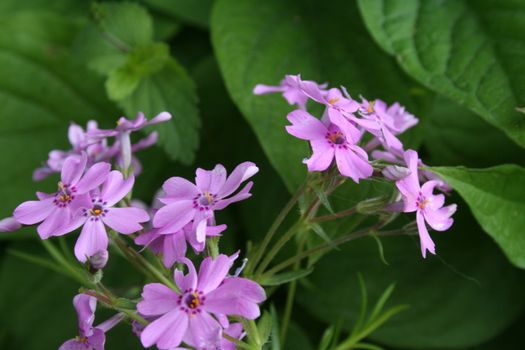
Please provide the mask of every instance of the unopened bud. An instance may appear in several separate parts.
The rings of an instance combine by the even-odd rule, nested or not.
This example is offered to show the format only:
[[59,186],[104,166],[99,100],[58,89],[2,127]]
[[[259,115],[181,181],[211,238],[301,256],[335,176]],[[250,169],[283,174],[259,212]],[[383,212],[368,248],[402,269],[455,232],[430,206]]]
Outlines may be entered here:
[[356,207],[356,212],[362,214],[376,214],[379,212],[383,211],[387,202],[387,198],[385,197],[374,197],[376,198],[372,198],[359,202]]
[[405,167],[394,165],[390,165],[385,167],[382,171],[382,173],[384,177],[391,180],[396,181],[400,180],[406,177],[411,173],[409,169]]
[[22,226],[15,218],[11,217],[8,217],[1,220],[0,221],[0,232],[12,232],[17,230],[21,228]]
[[106,250],[102,250],[92,255],[89,259],[90,268],[95,271],[103,269],[106,265],[109,257],[108,251]]

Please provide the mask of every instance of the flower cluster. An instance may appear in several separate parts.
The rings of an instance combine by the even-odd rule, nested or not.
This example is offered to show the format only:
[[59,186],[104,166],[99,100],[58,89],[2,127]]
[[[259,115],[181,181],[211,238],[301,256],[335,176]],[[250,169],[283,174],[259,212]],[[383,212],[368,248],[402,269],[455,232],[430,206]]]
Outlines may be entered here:
[[[73,123],[68,130],[72,149],[68,151],[52,151],[46,165],[35,171],[33,179],[37,180],[56,172],[61,173],[54,193],[37,192],[37,200],[23,202],[13,211],[13,216],[0,221],[0,232],[14,231],[25,225],[35,225],[41,240],[65,235],[81,228],[74,249],[75,257],[93,273],[105,267],[109,259],[108,245],[112,240],[118,248],[122,241],[118,234],[130,236],[131,240],[158,255],[166,268],[165,272],[156,270],[154,276],[169,273],[173,267],[173,279],[165,276],[160,279],[165,283],[148,283],[143,287],[142,298],[131,313],[135,317],[134,328],[146,348],[155,345],[160,349],[180,349],[181,342],[196,349],[235,349],[235,345],[223,336],[239,340],[245,335],[242,323],[230,322],[229,315],[251,320],[257,318],[260,313],[258,304],[266,299],[265,293],[261,286],[251,280],[228,274],[238,255],[229,256],[222,254],[202,258],[198,275],[194,264],[187,256],[187,242],[198,256],[203,252],[210,237],[218,237],[227,227],[223,224],[217,224],[215,213],[236,202],[249,198],[253,183],[246,181],[260,170],[251,162],[240,163],[228,176],[226,169],[220,164],[211,170],[197,169],[195,184],[181,177],[169,178],[158,192],[151,209],[132,198],[135,176],[139,174],[140,164],[133,153],[156,142],[156,132],[132,145],[130,134],[148,125],[164,122],[172,118],[166,111],[149,121],[140,112],[135,120],[120,118],[115,129],[98,129],[96,122],[90,122],[86,131]],[[59,350],[87,349],[104,349],[105,333],[128,315],[119,313],[97,326],[93,326],[97,300],[111,306],[115,298],[106,290],[96,288],[75,296],[73,302],[79,318],[79,335],[63,344]],[[131,258],[139,256],[141,267],[152,266],[133,249]],[[120,253],[129,254],[128,243],[124,243]],[[182,266],[186,266],[187,274],[183,273]]]
[[[312,151],[312,156],[304,161],[309,171],[324,171],[335,165],[342,176],[351,178],[355,182],[377,175],[396,182],[402,201],[389,206],[389,210],[396,210],[406,212],[416,212],[416,219],[420,238],[422,254],[425,258],[427,250],[435,255],[435,246],[428,232],[425,222],[436,231],[443,231],[449,229],[453,222],[452,215],[456,209],[456,205],[444,206],[444,194],[433,194],[435,189],[446,191],[450,189],[444,181],[428,171],[419,169],[423,164],[414,150],[406,150],[397,136],[418,123],[418,119],[408,112],[397,102],[389,106],[381,99],[369,100],[362,97],[360,101],[354,100],[344,88],[330,88],[325,84],[319,84],[313,81],[302,80],[299,75],[287,75],[279,86],[256,85],[254,94],[263,94],[281,92],[289,104],[299,107],[288,114],[287,118],[291,125],[286,126],[287,132],[300,139],[309,141]],[[324,111],[320,119],[307,112],[307,105],[309,100],[324,106]]]

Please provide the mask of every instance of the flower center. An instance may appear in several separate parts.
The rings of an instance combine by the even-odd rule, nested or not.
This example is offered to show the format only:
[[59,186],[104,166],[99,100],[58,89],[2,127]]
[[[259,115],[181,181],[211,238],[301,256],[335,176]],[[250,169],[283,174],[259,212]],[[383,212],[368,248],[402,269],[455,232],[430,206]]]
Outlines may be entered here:
[[83,211],[83,215],[86,217],[90,217],[91,222],[92,221],[98,221],[101,217],[105,217],[106,213],[108,213],[108,209],[106,209],[107,202],[100,198],[96,198],[98,199],[92,199],[92,208],[88,210],[88,209],[84,208]]
[[191,289],[187,289],[183,294],[179,296],[178,303],[180,305],[180,309],[185,312],[191,315],[194,315],[202,311],[198,308],[203,305],[205,300],[205,297],[201,291]]
[[209,193],[211,192],[205,191],[204,193],[200,194],[196,197],[195,196],[193,204],[194,208],[198,208],[201,210],[206,210],[215,203],[215,201],[216,195]]
[[333,143],[337,145],[340,145],[345,143],[346,142],[345,138],[341,132],[339,131],[331,133],[328,135],[328,139]]
[[330,99],[329,98],[328,102],[331,106],[332,105],[338,102],[339,100],[339,98],[338,97],[334,97]]
[[370,101],[368,105],[366,110],[368,114],[374,113],[375,110],[374,109],[375,100],[371,101]]
[[427,199],[421,194],[420,193],[416,201],[416,206],[420,209],[424,209],[429,202],[429,199]]
[[55,198],[53,202],[53,203],[59,207],[65,207],[75,198],[74,194],[77,190],[73,187],[68,187],[70,186],[59,181],[57,185],[58,189]]

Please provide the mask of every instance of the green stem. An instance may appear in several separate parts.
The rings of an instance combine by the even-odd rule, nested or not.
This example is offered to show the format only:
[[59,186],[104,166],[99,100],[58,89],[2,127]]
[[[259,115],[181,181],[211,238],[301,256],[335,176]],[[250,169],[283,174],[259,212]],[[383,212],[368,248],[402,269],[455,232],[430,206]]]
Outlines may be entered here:
[[[287,298],[284,312],[281,326],[280,335],[281,347],[284,348],[286,339],[287,332],[289,324],[291,317],[295,295],[297,287],[297,280],[293,280],[290,284],[288,288]],[[299,253],[303,252],[305,241],[304,237],[300,242],[297,251]],[[293,270],[297,270],[300,266],[300,261],[297,261],[294,265]]]
[[280,237],[280,238],[265,256],[263,260],[258,268],[254,274],[256,277],[262,275],[262,274],[274,258],[286,243],[295,235],[298,230],[303,224],[300,218],[285,234]]
[[356,208],[352,208],[332,214],[316,217],[313,218],[309,220],[312,223],[319,223],[333,220],[347,216],[355,213],[356,212]]
[[253,349],[250,345],[237,339],[232,337],[225,333],[223,333],[223,338],[224,338],[233,343],[238,347],[244,349],[249,349],[249,350]]
[[308,177],[301,186],[297,190],[292,197],[285,206],[280,212],[270,227],[263,240],[260,246],[256,250],[254,258],[249,261],[247,267],[246,265],[245,273],[248,274],[254,270],[261,259],[266,249],[280,226],[289,213],[293,208],[296,204],[301,196],[307,188]]

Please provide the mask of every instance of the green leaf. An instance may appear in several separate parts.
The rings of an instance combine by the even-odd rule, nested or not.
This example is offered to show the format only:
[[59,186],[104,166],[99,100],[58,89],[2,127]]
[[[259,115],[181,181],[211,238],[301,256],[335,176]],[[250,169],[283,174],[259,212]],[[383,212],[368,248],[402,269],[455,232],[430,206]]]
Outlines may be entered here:
[[209,19],[212,6],[214,0],[143,0],[146,4],[153,8],[175,17],[176,18],[197,26],[205,28],[209,27]]
[[104,95],[102,80],[78,62],[67,50],[84,19],[70,5],[58,7],[59,1],[52,7],[39,10],[37,6],[27,9],[27,2],[20,2],[2,1],[2,6],[7,6],[0,13],[2,28],[0,32],[0,104],[0,147],[3,151],[0,163],[0,193],[3,205],[0,211],[0,218],[9,215],[16,206],[24,200],[34,198],[34,193],[37,189],[50,192],[57,187],[54,179],[35,185],[31,185],[31,175],[34,169],[40,166],[48,157],[48,152],[54,149],[66,149],[70,147],[67,141],[67,132],[68,124],[73,121],[82,124],[95,117],[102,123],[117,112]]
[[270,338],[270,337],[272,330],[272,318],[271,314],[267,311],[265,311],[260,319],[257,324],[258,332],[260,337],[261,343],[262,344],[266,344]]
[[302,74],[303,79],[313,79],[320,82],[329,81],[332,86],[345,85],[353,96],[360,94],[380,97],[390,102],[397,100],[412,107],[412,98],[408,92],[413,85],[398,68],[394,61],[381,52],[367,35],[354,2],[341,0],[331,2],[329,7],[320,7],[317,1],[290,1],[270,0],[262,2],[254,0],[242,1],[218,0],[212,14],[212,39],[221,69],[231,96],[255,131],[258,139],[273,165],[291,190],[297,188],[304,178],[306,170],[302,160],[309,155],[307,143],[292,137],[285,132],[286,115],[291,109],[280,95],[254,96],[251,92],[257,83],[278,84],[285,74]]
[[197,104],[197,98],[194,83],[185,70],[176,60],[169,55],[169,47],[163,43],[153,43],[153,34],[152,19],[146,10],[138,4],[126,3],[97,3],[92,7],[96,25],[86,28],[79,37],[76,44],[76,52],[84,58],[88,66],[101,74],[108,76],[106,83],[106,89],[109,97],[119,105],[129,117],[134,117],[140,110],[150,118],[163,111],[169,111],[173,117],[171,121],[150,127],[147,131],[156,130],[159,134],[158,142],[164,149],[171,159],[190,164],[194,159],[199,140],[198,130],[200,126]]
[[469,205],[474,216],[483,228],[499,245],[512,263],[521,268],[525,268],[525,236],[522,231],[525,226],[525,185],[525,168],[513,165],[503,165],[485,169],[470,169],[462,167],[440,167],[431,169],[440,175],[462,196]]
[[269,277],[258,282],[264,286],[275,286],[287,283],[304,277],[308,275],[313,272],[313,269],[304,269],[298,270],[289,271]]
[[520,315],[525,306],[525,301],[521,296],[525,287],[523,272],[509,265],[504,257],[464,209],[455,214],[455,224],[450,232],[432,234],[439,255],[421,258],[418,237],[407,236],[382,238],[385,250],[389,253],[389,266],[384,265],[376,256],[376,244],[370,239],[357,240],[326,256],[317,263],[315,271],[307,278],[313,287],[298,289],[298,302],[314,315],[329,323],[343,317],[346,330],[351,329],[356,322],[361,301],[359,295],[359,283],[352,276],[359,270],[367,279],[368,300],[377,300],[391,282],[396,282],[396,291],[389,299],[390,306],[408,304],[410,308],[397,315],[370,336],[370,340],[396,348],[407,349],[460,349],[482,343],[499,334]]
[[525,3],[511,0],[448,1],[398,0],[391,1],[377,0],[368,1],[360,0],[359,7],[369,30],[382,48],[395,57],[406,72],[426,86],[467,107],[481,116],[488,122],[504,131],[518,144],[525,147],[525,117],[516,112],[515,107],[525,104],[525,79],[522,73],[525,69],[525,31],[523,31]]
[[[431,110],[422,118],[423,144],[429,154],[424,163],[439,165],[462,165],[470,167],[485,167],[505,163],[511,163],[525,158],[525,150],[514,143],[499,129],[495,128],[471,111],[442,96],[437,96],[433,100]],[[483,142],[480,142],[480,135],[483,135]]]
[[117,102],[133,93],[143,78],[160,70],[165,66],[169,59],[169,47],[162,43],[155,43],[139,47],[130,52],[127,57],[127,61],[122,65],[110,72],[106,84],[106,88],[109,98]]
[[133,115],[138,111],[142,111],[149,116],[153,116],[163,111],[169,111],[172,115],[171,123],[164,123],[152,126],[147,130],[156,130],[159,135],[159,141],[172,159],[177,159],[184,163],[189,164],[193,162],[199,141],[198,130],[200,126],[200,119],[198,118],[197,97],[193,81],[188,75],[183,67],[178,64],[174,59],[170,59],[162,70],[143,79],[132,94],[119,101],[120,105],[128,115]]
[[100,31],[107,41],[119,49],[125,52],[135,47],[149,44],[153,39],[153,23],[151,18],[146,9],[136,3],[126,2],[115,3],[109,2],[102,3],[94,3],[92,7],[92,13],[95,21]]

